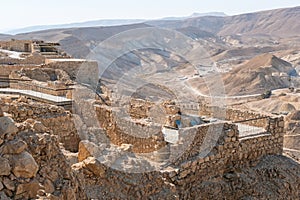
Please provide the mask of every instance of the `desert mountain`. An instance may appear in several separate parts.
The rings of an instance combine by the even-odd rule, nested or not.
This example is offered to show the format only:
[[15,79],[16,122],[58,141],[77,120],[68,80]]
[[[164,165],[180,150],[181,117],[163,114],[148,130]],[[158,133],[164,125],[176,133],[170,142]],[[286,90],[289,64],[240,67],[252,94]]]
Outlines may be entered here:
[[[294,8],[289,8],[274,10],[253,13],[233,16],[219,17],[221,16],[210,16],[196,17],[180,20],[160,20],[150,21],[143,23],[118,26],[102,27],[92,27],[60,29],[54,29],[20,34],[13,36],[15,39],[43,39],[61,43],[63,49],[72,55],[78,57],[85,57],[88,53],[88,49],[93,49],[98,43],[115,34],[131,29],[153,26],[157,26],[165,28],[170,28],[181,32],[194,39],[198,39],[200,38],[216,42],[221,45],[220,37],[231,35],[237,43],[244,40],[243,35],[248,34],[252,34],[251,41],[247,42],[252,45],[257,44],[263,41],[268,44],[272,44],[276,38],[270,38],[271,36],[285,38],[292,36],[298,36],[300,32],[300,26],[297,22],[300,17],[300,7],[296,7]],[[10,39],[12,36],[3,36],[2,38]],[[232,45],[232,44],[224,39],[224,43]],[[76,51],[74,51],[74,46],[78,47]],[[222,48],[223,50],[227,50],[226,48]],[[96,24],[90,23],[93,26]]]
[[[224,75],[225,86],[228,94],[247,94],[264,92],[261,90],[288,87],[290,83],[287,79],[284,79],[279,75],[283,73],[291,75],[293,67],[289,63],[285,62],[278,57],[271,56],[279,51],[299,49],[300,43],[299,35],[300,31],[300,26],[297,22],[300,17],[300,7],[290,8],[280,9],[226,17],[216,16],[207,16],[184,19],[171,20],[167,19],[163,20],[150,21],[142,23],[118,26],[100,27],[91,27],[60,29],[54,29],[21,34],[13,36],[16,39],[38,39],[60,43],[63,50],[74,57],[85,58],[101,42],[110,37],[119,33],[133,29],[144,28],[155,26],[172,29],[180,32],[195,40],[194,45],[200,44],[205,47],[208,53],[211,57],[225,72],[232,68],[235,70]],[[132,67],[139,65],[144,59],[142,55],[137,52],[131,52],[121,58],[116,64],[115,70],[110,72],[111,76],[127,71]],[[173,54],[152,50],[148,51],[159,56],[159,62],[164,63],[170,63],[171,60],[177,57]],[[11,36],[4,36],[2,38],[11,39]]]
[[297,74],[295,70],[291,64],[271,54],[263,54],[256,57],[242,64],[233,70],[228,73],[224,74],[224,83],[227,93],[236,95],[247,94],[253,94],[262,93],[267,90],[282,88],[290,86],[289,77],[292,76],[296,76]]
[[[83,22],[75,23],[64,24],[52,25],[41,25],[26,27],[18,29],[14,29],[6,32],[9,34],[15,34],[26,33],[45,30],[53,29],[57,29],[76,28],[84,27],[111,26],[119,26],[132,24],[141,23],[148,21],[149,20],[141,19],[105,19],[101,20],[95,20]],[[190,18],[200,17],[207,16],[226,16],[226,14],[221,12],[210,12],[208,13],[193,13],[193,14],[189,16],[179,17],[168,17],[161,19],[164,20],[182,20]]]
[[300,29],[300,25],[298,22],[300,15],[300,7],[296,7],[292,8],[288,8],[273,10],[252,13],[233,16],[222,17],[212,16],[206,16],[202,17],[194,18],[178,21],[159,21],[147,22],[151,25],[164,27],[176,29],[186,27],[197,27],[202,30],[210,32],[221,36],[245,34],[250,35],[270,35],[284,37],[296,36],[299,35]]
[[294,36],[299,35],[300,31],[300,26],[299,22],[300,14],[300,7],[293,7],[295,8],[290,8],[273,10],[260,12],[256,13],[252,13],[240,15],[229,17],[224,18],[224,25],[217,34],[221,35],[247,34],[264,34],[283,37]]

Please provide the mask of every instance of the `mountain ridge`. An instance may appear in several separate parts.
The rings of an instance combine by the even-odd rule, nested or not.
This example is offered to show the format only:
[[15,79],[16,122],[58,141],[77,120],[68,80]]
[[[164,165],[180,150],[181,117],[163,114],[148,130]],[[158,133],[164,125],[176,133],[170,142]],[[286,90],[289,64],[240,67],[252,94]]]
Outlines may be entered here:
[[[140,19],[102,19],[98,20],[92,20],[81,22],[68,23],[64,24],[44,25],[37,25],[14,29],[4,32],[5,33],[13,35],[18,34],[33,32],[47,30],[55,29],[74,28],[92,27],[101,26],[107,27],[110,26],[117,26],[134,24],[139,23],[144,23],[148,21],[152,21],[154,20]],[[192,15],[180,17],[167,17],[159,19],[157,20],[183,20],[185,19],[198,17],[205,16],[227,16],[225,13],[221,12],[210,12],[206,13],[193,13]]]

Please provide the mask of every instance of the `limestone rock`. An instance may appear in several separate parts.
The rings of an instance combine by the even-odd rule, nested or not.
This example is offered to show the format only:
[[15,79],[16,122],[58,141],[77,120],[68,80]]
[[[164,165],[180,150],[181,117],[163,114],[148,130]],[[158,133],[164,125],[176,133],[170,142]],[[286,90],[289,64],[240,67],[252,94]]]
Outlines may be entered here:
[[79,144],[78,160],[80,162],[91,156],[91,154],[87,148],[86,146],[88,143],[88,141],[81,141]]
[[24,198],[24,199],[28,199],[35,198],[37,195],[39,189],[40,191],[41,187],[37,180],[34,180],[28,183],[22,184],[21,184],[17,186],[16,195],[17,199]]
[[47,129],[41,122],[37,121],[33,124],[33,129],[38,132],[43,132],[47,131]]
[[92,142],[90,142],[87,140],[82,140],[84,141],[80,141],[79,146],[78,157],[78,161],[80,162],[91,156],[95,156],[96,157],[101,154],[101,152],[105,149],[106,145],[105,144],[101,144],[97,145]]
[[5,177],[3,180],[3,183],[6,188],[11,191],[15,191],[15,183],[11,180],[10,179]]
[[17,101],[19,102],[28,103],[28,99],[24,96],[21,96]]
[[19,154],[24,151],[27,147],[27,145],[24,141],[20,140],[13,140],[8,142],[4,145],[2,147],[0,150],[1,153],[4,154]]
[[[0,184],[0,192],[4,187],[1,181]],[[0,198],[1,200],[1,195]]]
[[31,154],[25,151],[20,154],[12,155],[12,160],[14,164],[13,170],[13,174],[17,177],[27,178],[31,178],[35,176],[38,170],[38,166]]
[[9,196],[8,198],[7,195],[3,192],[4,191],[0,192],[0,199],[3,200],[10,200]]
[[6,176],[10,174],[11,168],[11,167],[8,160],[4,158],[0,157],[0,176]]
[[103,165],[104,164],[101,164],[98,160],[93,157],[90,157],[88,158],[87,159],[83,161],[85,165],[85,167],[89,169],[89,170],[94,173],[93,174],[99,177],[104,177],[105,175],[106,170],[105,169]]
[[5,116],[1,117],[0,118],[0,136],[2,136],[4,134],[10,134],[15,133],[19,130],[18,129],[15,124],[13,120],[9,117]]
[[44,183],[45,191],[47,193],[53,193],[55,190],[53,183],[48,179],[46,179]]

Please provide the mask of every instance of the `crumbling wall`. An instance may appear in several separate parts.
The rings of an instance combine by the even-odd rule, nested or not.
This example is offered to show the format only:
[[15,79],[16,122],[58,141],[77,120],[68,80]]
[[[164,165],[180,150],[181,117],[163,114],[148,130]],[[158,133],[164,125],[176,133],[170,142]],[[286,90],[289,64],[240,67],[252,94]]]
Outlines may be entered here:
[[[220,117],[217,115],[221,115],[225,114],[219,118],[222,119],[229,121],[236,122],[242,121],[243,124],[247,124],[247,125],[259,127],[266,128],[269,122],[268,123],[269,116],[266,114],[256,113],[251,111],[245,110],[240,110],[229,108],[222,108],[215,106],[200,105],[199,115],[206,116],[214,117],[216,118]],[[255,119],[256,120],[251,120],[251,119]]]
[[[158,198],[169,199],[175,197],[179,199],[194,199],[200,197],[204,199],[216,199],[223,198],[224,194],[228,198],[241,198],[244,193],[236,193],[237,191],[242,192],[244,187],[255,196],[261,195],[262,190],[253,191],[250,189],[258,180],[266,178],[269,173],[263,173],[265,166],[255,167],[270,155],[274,156],[281,155],[282,151],[282,118],[274,118],[269,127],[272,127],[271,133],[240,139],[238,128],[235,124],[225,123],[207,124],[189,128],[181,132],[180,140],[190,140],[190,146],[184,147],[186,151],[172,164],[161,169],[150,172],[138,173],[126,173],[125,167],[123,171],[114,170],[102,163],[95,158],[89,157],[74,166],[81,176],[89,198],[96,198],[103,197],[104,199],[123,198],[130,198],[141,199],[145,197],[150,198]],[[208,142],[212,142],[212,147],[207,154],[201,155],[201,147],[204,141]],[[251,168],[255,171],[246,177],[238,174],[248,173],[241,171]],[[295,185],[290,193],[295,198],[298,194],[297,190],[298,186]],[[217,133],[217,139],[210,137],[212,133]],[[84,151],[89,151],[88,146],[85,146]],[[273,194],[276,196],[283,196],[286,194]],[[176,149],[171,146],[171,151]],[[251,185],[244,186],[246,183]],[[267,179],[272,180],[269,176]],[[266,197],[267,193],[262,196]],[[269,165],[274,161],[270,161]],[[234,184],[234,188],[230,187]],[[91,156],[94,154],[87,154]]]
[[31,69],[38,67],[35,65],[1,65],[0,68],[0,74],[3,76],[8,76],[14,71],[18,71],[22,69],[22,68]]
[[68,111],[66,111],[61,107],[34,102],[30,102],[23,97],[18,101],[13,101],[12,103],[4,105],[5,111],[10,114],[11,114],[13,119],[17,122],[23,122],[29,119],[34,119],[40,121],[46,127],[53,132],[53,134],[58,136],[59,142],[61,142],[67,150],[74,152],[78,152],[78,146],[80,139],[73,121],[72,114]]
[[65,199],[85,199],[85,194],[80,189],[80,182],[77,180],[76,175],[72,170],[60,147],[57,136],[51,134],[50,130],[43,126],[41,122],[29,119],[21,123],[16,123],[9,117],[4,115],[1,108],[3,108],[1,103],[0,108],[0,156],[0,199],[21,199],[56,199],[60,200]]
[[130,101],[129,113],[132,118],[134,118],[138,119],[145,118],[149,117],[149,112],[152,107],[154,103],[140,99],[136,99],[132,98]]
[[[118,117],[114,114],[112,109],[108,107],[104,106],[96,106],[96,111],[99,123],[100,123],[100,127],[104,129],[111,142],[116,145],[120,146],[123,144],[132,144],[132,151],[138,153],[145,153],[152,152],[161,148],[166,145],[163,135],[161,131],[158,127],[150,125],[148,127],[144,125],[137,123],[131,122],[129,123],[130,127],[128,127],[128,123],[122,122],[118,124],[118,120],[121,120],[115,118]],[[143,133],[135,132],[132,134],[127,133],[128,129],[129,128],[133,130],[144,130],[149,132],[149,136],[143,137]]]
[[41,66],[41,67],[46,68],[60,69],[65,71],[66,72],[67,72],[71,79],[72,80],[76,80],[78,77],[78,73],[80,73],[80,78],[81,77],[85,77],[86,79],[90,78],[93,79],[96,77],[98,81],[98,66],[97,62],[93,61],[73,61],[69,60],[71,61],[58,61],[47,63],[46,61],[46,64]]
[[0,65],[8,65],[6,64],[15,65],[40,65],[45,63],[45,57],[41,55],[37,54],[33,54],[29,56],[24,56],[24,58],[23,59],[11,58],[7,57],[3,58],[0,59]]

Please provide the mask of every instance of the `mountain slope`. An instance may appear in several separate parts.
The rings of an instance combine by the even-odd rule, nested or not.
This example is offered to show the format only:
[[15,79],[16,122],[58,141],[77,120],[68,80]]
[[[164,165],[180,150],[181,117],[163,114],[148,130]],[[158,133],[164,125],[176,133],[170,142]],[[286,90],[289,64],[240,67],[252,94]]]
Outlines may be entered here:
[[220,35],[247,34],[266,34],[284,37],[293,36],[298,36],[300,32],[300,25],[299,21],[300,17],[300,7],[293,7],[295,8],[290,8],[273,10],[254,13],[239,15],[225,18],[225,23],[221,30],[217,33]]
[[[50,25],[44,25],[32,26],[16,29],[14,29],[6,32],[9,34],[15,34],[26,33],[45,30],[54,29],[76,28],[88,27],[106,26],[119,26],[133,24],[139,23],[143,23],[150,20],[140,19],[105,19],[101,20],[95,20],[83,22],[75,23],[64,24]],[[210,12],[208,13],[193,13],[193,14],[189,16],[179,17],[168,17],[161,19],[164,20],[182,20],[190,18],[200,17],[207,16],[226,16],[226,14],[221,12]]]
[[17,29],[11,30],[6,33],[13,34],[27,33],[31,32],[47,30],[52,29],[58,29],[75,28],[86,27],[105,26],[118,26],[131,24],[140,23],[144,22],[146,20],[140,19],[109,19],[105,20],[96,20],[84,22],[74,23],[65,24],[51,25],[45,25],[33,26]]
[[300,23],[298,23],[300,16],[300,7],[295,7],[293,8],[287,8],[265,11],[226,17],[208,16],[193,18],[182,20],[174,20],[172,21],[160,20],[149,22],[146,24],[162,27],[176,29],[190,27],[196,27],[204,31],[207,31],[221,36],[241,34],[252,35],[256,34],[257,35],[261,34],[266,35],[278,36],[283,37],[298,36],[300,32]]
[[[263,93],[267,90],[289,87],[289,80],[287,75],[296,75],[294,69],[291,64],[273,55],[269,54],[262,54],[262,55],[255,57],[247,62],[242,64],[238,67],[230,72],[225,74],[223,79],[225,87],[227,94],[235,95]],[[285,76],[281,76],[282,73]]]

